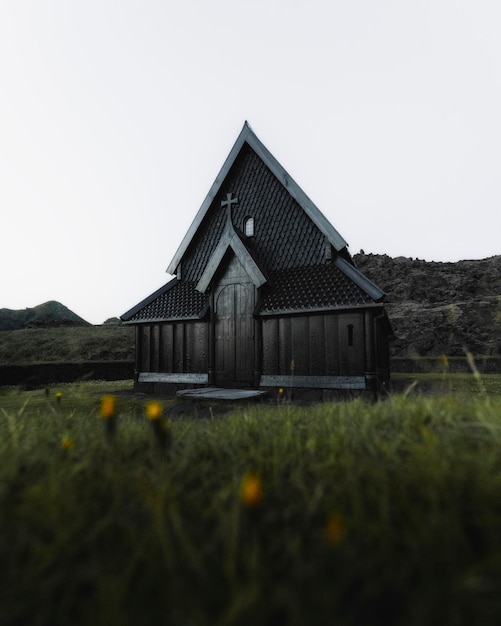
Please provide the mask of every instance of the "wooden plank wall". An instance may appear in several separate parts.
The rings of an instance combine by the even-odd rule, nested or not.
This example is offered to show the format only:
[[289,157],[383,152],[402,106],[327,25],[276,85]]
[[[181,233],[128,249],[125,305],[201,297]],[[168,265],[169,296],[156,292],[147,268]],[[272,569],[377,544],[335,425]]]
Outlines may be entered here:
[[137,344],[140,350],[137,356],[137,369],[142,372],[177,372],[196,373],[208,371],[208,325],[203,322],[178,322],[172,323],[138,326],[136,331],[139,335]]
[[268,375],[325,376],[363,375],[366,369],[365,328],[364,313],[358,311],[340,314],[323,314],[274,318],[264,318],[263,323],[263,374]]
[[[366,341],[369,337],[369,327],[372,323],[372,315],[355,312],[282,317],[266,317],[262,321],[263,375],[329,376],[365,375],[368,367]],[[177,322],[164,324],[137,326],[138,340],[137,370],[144,372],[182,372],[191,373],[208,372],[209,366],[209,326],[204,322]],[[380,336],[378,343],[382,343]]]

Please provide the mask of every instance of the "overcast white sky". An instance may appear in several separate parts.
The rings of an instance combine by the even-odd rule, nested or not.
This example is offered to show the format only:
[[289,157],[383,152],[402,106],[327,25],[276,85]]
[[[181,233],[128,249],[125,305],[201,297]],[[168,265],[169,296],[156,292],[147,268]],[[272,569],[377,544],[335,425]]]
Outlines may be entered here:
[[0,0],[0,203],[1,209],[0,308],[22,309],[56,299],[93,324],[123,313],[170,279],[165,271],[246,120],[262,141],[349,243],[352,255],[360,250],[441,261],[501,255],[501,1],[485,0]]

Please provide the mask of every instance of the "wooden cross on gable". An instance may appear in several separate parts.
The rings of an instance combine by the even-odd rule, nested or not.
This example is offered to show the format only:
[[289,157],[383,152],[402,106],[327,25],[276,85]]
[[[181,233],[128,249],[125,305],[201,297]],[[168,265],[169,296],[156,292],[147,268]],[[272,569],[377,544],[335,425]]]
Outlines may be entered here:
[[228,223],[232,224],[232,205],[240,203],[237,197],[233,197],[233,195],[231,192],[226,194],[226,200],[221,200],[221,205],[222,207],[226,207],[227,211],[227,219]]

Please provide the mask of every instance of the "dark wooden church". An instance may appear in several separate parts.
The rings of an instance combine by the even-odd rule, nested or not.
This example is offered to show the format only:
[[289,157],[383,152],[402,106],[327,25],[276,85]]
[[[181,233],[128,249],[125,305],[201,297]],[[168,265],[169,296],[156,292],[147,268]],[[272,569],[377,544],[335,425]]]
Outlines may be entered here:
[[136,388],[149,392],[167,392],[184,388],[205,387],[270,389],[366,390],[378,394],[389,382],[389,357],[388,340],[392,331],[384,307],[385,294],[357,269],[348,251],[346,242],[245,123],[244,127],[167,270],[175,278],[122,316],[124,323],[136,326]]

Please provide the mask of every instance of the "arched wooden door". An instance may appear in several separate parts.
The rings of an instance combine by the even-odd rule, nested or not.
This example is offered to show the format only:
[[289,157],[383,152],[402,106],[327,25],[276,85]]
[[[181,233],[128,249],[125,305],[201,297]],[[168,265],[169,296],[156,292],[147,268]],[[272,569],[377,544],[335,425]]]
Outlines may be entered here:
[[253,316],[254,304],[254,287],[252,283],[241,282],[239,283],[221,284],[216,296],[215,311],[215,356],[216,384],[220,386],[251,386],[253,382],[254,354],[254,320]]

